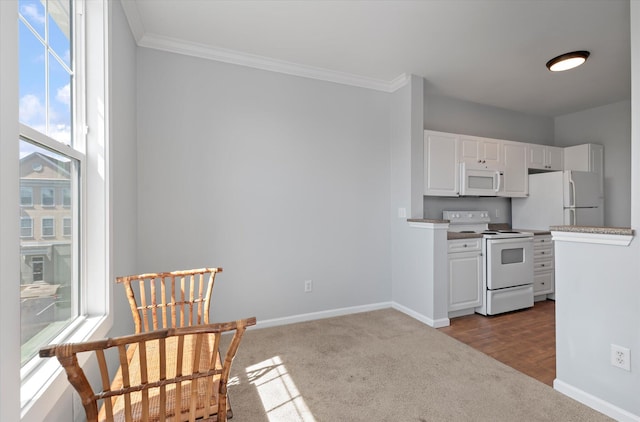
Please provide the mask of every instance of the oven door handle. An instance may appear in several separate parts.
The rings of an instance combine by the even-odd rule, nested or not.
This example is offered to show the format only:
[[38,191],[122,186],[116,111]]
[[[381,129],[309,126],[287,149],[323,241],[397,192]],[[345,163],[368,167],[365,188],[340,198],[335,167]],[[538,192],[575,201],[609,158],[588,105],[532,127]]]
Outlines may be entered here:
[[487,240],[493,244],[505,244],[520,243],[524,242],[529,243],[533,243],[533,237],[531,236],[524,236],[522,237],[517,237],[498,239],[489,239]]

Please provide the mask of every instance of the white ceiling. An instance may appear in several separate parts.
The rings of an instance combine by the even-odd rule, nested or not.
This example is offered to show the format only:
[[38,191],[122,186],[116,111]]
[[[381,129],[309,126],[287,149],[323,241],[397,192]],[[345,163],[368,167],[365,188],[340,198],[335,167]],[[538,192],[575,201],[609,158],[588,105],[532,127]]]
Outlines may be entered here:
[[[556,116],[616,102],[630,98],[630,43],[629,0],[526,0],[316,1],[128,0],[122,0],[125,13],[139,45],[310,77],[389,91],[401,86],[407,75],[414,74],[424,77],[427,92],[536,115]],[[544,67],[547,61],[557,55],[574,50],[590,50],[591,56],[585,65],[567,72],[551,73]]]

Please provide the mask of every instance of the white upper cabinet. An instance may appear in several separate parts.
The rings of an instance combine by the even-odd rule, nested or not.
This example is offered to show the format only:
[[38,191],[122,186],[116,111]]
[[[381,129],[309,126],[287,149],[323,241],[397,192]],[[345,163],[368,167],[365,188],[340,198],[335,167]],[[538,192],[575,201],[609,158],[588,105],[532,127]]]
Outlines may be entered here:
[[501,165],[501,141],[492,139],[468,136],[460,136],[459,142],[460,144],[460,162],[469,163],[481,168],[499,169]]
[[498,196],[515,197],[526,197],[528,194],[528,183],[529,179],[527,165],[527,144],[507,141],[503,141],[502,149],[503,153],[503,164],[504,174],[502,180],[502,185]]
[[564,169],[566,170],[585,171],[597,173],[601,176],[601,185],[600,189],[602,195],[603,189],[603,146],[596,144],[583,144],[564,148]]
[[551,171],[559,171],[564,169],[563,148],[551,146],[532,144],[528,144],[528,155],[527,164],[528,168]]
[[452,134],[430,131],[425,131],[424,136],[424,195],[437,196],[459,196],[459,183],[460,175],[458,157],[458,136]]

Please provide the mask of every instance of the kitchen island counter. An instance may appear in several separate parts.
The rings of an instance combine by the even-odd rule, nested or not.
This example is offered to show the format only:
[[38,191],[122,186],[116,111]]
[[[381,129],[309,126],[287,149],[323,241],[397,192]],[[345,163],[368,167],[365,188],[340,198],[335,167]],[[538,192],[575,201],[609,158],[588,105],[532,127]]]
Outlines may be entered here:
[[593,234],[615,235],[630,236],[634,235],[634,230],[630,228],[626,227],[609,227],[587,226],[577,226],[560,225],[556,226],[550,226],[550,231],[578,233]]

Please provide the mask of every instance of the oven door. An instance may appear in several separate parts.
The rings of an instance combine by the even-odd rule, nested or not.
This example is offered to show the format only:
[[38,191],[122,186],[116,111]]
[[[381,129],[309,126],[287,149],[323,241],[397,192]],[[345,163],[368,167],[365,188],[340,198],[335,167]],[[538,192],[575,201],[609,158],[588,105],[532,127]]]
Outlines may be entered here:
[[508,238],[486,239],[486,275],[487,289],[492,290],[529,284],[533,284],[533,237],[525,238]]

